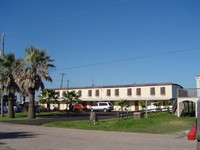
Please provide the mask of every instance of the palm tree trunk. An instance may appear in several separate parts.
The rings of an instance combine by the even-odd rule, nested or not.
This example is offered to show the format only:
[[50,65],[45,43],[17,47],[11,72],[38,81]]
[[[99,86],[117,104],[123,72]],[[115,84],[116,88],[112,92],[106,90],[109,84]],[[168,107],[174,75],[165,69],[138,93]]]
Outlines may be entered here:
[[57,102],[58,106],[58,110],[60,110],[60,103],[62,102],[59,101]]
[[35,119],[36,118],[35,111],[35,90],[33,89],[29,89],[28,96],[29,94],[29,102],[28,117],[30,119]]
[[8,97],[8,118],[15,118],[14,110],[13,106],[14,108],[13,104],[13,100],[12,97]]
[[50,102],[47,102],[47,110],[50,111]]

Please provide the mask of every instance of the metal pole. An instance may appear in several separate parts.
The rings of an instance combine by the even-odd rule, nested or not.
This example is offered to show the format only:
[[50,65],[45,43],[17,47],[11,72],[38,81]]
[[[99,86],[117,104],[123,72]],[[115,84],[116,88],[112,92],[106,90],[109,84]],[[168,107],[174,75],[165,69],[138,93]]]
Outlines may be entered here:
[[61,73],[60,73],[62,77],[61,78],[61,89],[63,86],[63,76],[67,74]]
[[3,99],[2,92],[3,94],[2,90],[2,86],[1,89],[0,97],[1,101],[1,117],[4,117],[3,106]]
[[4,54],[4,39],[5,35],[3,31],[2,36],[2,54]]
[[68,92],[69,84],[69,80],[67,80],[67,90]]
[[[1,87],[0,93],[1,91],[0,95],[1,107],[1,117],[4,117],[4,112],[3,107],[4,109],[3,104],[3,88],[2,90],[3,86],[2,84],[1,86]],[[4,54],[4,38],[5,36],[3,31],[2,38],[2,42],[1,40],[2,47],[1,54],[0,52],[0,56],[1,58]]]
[[196,133],[197,141],[197,150],[200,150],[200,100],[198,100],[197,103],[197,135]]
[[146,106],[145,111],[145,117],[147,118],[148,117],[147,108],[148,104],[148,100],[146,100],[145,103],[145,108]]

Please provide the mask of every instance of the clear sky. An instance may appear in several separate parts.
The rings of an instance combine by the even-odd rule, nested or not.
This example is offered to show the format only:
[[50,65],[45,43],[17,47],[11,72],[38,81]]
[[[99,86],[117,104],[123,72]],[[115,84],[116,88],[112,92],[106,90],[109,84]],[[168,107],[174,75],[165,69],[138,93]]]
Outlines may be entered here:
[[38,47],[47,49],[47,54],[53,58],[56,69],[50,72],[53,79],[53,83],[45,83],[47,88],[56,88],[61,86],[61,73],[64,73],[63,87],[67,87],[67,79],[70,87],[97,85],[111,85],[141,83],[152,83],[171,82],[179,84],[185,87],[195,87],[195,76],[200,74],[200,0],[0,0],[0,33],[5,32],[5,53],[14,52],[17,57],[24,57],[24,48],[34,45]]

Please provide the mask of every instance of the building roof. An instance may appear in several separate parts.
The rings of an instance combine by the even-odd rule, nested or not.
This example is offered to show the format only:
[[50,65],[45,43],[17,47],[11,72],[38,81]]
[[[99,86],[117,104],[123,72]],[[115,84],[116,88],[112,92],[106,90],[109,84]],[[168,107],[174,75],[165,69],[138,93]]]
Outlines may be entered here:
[[63,88],[51,88],[55,90],[60,90],[75,89],[84,89],[99,88],[116,88],[131,87],[135,87],[150,86],[158,86],[171,85],[180,86],[180,88],[183,88],[181,85],[169,82],[165,82],[163,83],[153,83],[137,84],[132,84],[116,85],[112,85],[98,86],[92,85],[94,86],[89,86],[77,87],[73,87],[65,88],[67,87]]

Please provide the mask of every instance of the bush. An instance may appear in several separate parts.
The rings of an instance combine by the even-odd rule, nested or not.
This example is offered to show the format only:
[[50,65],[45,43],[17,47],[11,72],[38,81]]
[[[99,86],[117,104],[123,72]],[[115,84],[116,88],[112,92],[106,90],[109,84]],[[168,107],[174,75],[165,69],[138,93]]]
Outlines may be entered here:
[[54,111],[59,111],[58,107],[54,107],[53,110]]
[[40,106],[36,106],[36,112],[47,112],[47,108],[43,107],[45,106],[38,105]]

